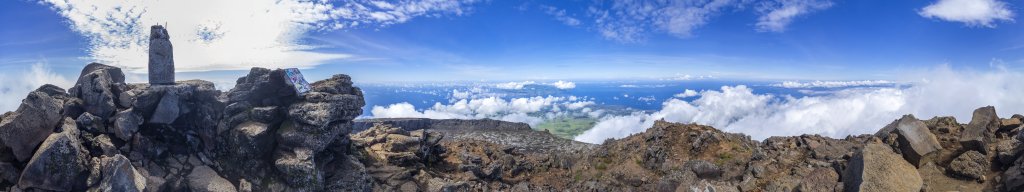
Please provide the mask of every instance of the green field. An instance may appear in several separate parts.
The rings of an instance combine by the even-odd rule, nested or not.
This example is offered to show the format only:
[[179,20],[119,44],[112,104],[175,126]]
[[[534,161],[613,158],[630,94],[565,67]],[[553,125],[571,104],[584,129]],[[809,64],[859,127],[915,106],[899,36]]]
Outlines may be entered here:
[[555,118],[537,125],[536,130],[548,130],[553,134],[559,137],[570,139],[572,139],[576,136],[590,129],[595,125],[597,120],[592,118],[586,117],[562,117],[560,118]]

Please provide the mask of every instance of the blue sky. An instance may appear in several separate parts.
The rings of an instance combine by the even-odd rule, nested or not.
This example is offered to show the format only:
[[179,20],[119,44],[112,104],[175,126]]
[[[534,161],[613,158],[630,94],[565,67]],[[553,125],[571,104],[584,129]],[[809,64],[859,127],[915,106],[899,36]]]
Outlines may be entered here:
[[200,78],[231,82],[251,67],[301,67],[311,80],[339,73],[351,74],[358,82],[564,80],[663,79],[687,75],[744,80],[825,80],[892,79],[907,71],[947,64],[954,68],[987,69],[994,65],[1019,70],[1024,64],[1024,27],[1017,21],[1024,2],[996,0],[860,1],[800,0],[731,0],[662,2],[652,1],[436,1],[379,3],[372,1],[317,2],[269,1],[241,1],[252,6],[238,6],[239,2],[217,1],[200,6],[198,1],[142,1],[120,4],[116,1],[47,0],[42,2],[18,0],[0,2],[0,72],[7,77],[40,63],[56,74],[73,78],[87,62],[98,61],[121,66],[129,71],[144,72],[144,46],[136,38],[151,24],[168,23],[174,43],[181,78]]

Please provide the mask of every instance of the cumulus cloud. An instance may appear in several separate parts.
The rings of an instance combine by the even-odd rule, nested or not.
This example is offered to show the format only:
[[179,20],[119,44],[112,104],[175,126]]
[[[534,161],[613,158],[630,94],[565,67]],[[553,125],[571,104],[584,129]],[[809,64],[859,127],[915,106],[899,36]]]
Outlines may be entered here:
[[[492,97],[473,99],[464,99],[448,104],[436,103],[428,109],[418,110],[411,104],[406,102],[393,104],[386,106],[374,106],[371,110],[372,118],[421,118],[444,119],[481,119],[485,118],[516,122],[528,123],[532,126],[542,123],[546,119],[572,114],[566,112],[577,112],[581,115],[586,115],[586,112],[582,112],[586,106],[593,105],[594,101],[581,101],[576,97],[535,96],[518,98],[504,99],[497,97]],[[561,109],[571,110],[566,111]]]
[[559,89],[572,89],[576,87],[576,84],[572,82],[566,81],[562,81],[560,80],[555,82],[550,84],[550,85],[555,87]]
[[762,2],[758,8],[761,15],[759,17],[756,26],[758,31],[777,32],[781,32],[785,30],[786,26],[790,24],[794,18],[817,11],[827,9],[834,4],[828,0],[774,0]]
[[770,85],[776,87],[791,88],[831,88],[852,87],[875,86],[880,86],[895,85],[896,83],[891,81],[883,80],[862,80],[858,81],[814,81],[808,82],[790,81],[786,81],[779,83],[772,84]]
[[689,102],[677,99],[670,99],[664,102],[661,110],[650,113],[638,113],[622,116],[606,116],[592,129],[576,137],[579,141],[598,143],[608,138],[619,138],[642,131],[651,126],[655,120],[662,119],[674,122],[690,122],[709,125],[727,131],[747,134],[756,139],[763,139],[767,137],[806,134],[819,134],[839,138],[854,134],[873,133],[902,114],[913,114],[921,118],[943,115],[952,115],[962,122],[969,121],[973,110],[979,107],[991,105],[996,107],[1000,116],[1007,117],[1024,108],[1024,101],[1018,98],[1024,94],[1024,87],[1017,85],[1024,74],[1019,72],[1002,70],[990,72],[956,71],[946,66],[907,76],[919,79],[912,85],[904,88],[894,87],[849,88],[828,95],[797,98],[783,95],[755,94],[752,89],[745,86],[726,86],[718,90],[701,91],[696,100]]
[[918,14],[927,18],[932,18],[955,22],[961,22],[968,26],[996,27],[995,23],[1000,20],[1009,22],[1013,21],[1014,13],[1010,9],[1007,3],[997,0],[940,0],[921,9]]
[[686,98],[696,96],[698,95],[698,92],[694,91],[695,90],[685,89],[684,92],[673,95],[675,97],[682,98]]
[[406,22],[415,17],[434,17],[444,15],[464,15],[470,10],[467,5],[476,2],[472,0],[460,1],[443,1],[439,0],[390,2],[358,0],[335,3],[326,1],[284,0],[237,0],[215,1],[191,0],[158,1],[154,0],[132,1],[102,0],[43,0],[39,2],[51,7],[60,15],[67,19],[72,29],[90,39],[89,55],[95,60],[121,67],[132,72],[146,72],[149,25],[167,24],[175,50],[176,71],[195,71],[247,69],[253,66],[270,67],[312,67],[332,60],[350,58],[349,54],[317,52],[318,45],[309,45],[298,42],[303,35],[312,30],[333,30],[364,26],[379,27]]
[[72,86],[74,83],[67,78],[52,71],[45,62],[38,62],[31,65],[28,69],[21,71],[10,71],[10,73],[0,76],[0,113],[16,110],[28,93],[46,84],[52,84],[66,89]]

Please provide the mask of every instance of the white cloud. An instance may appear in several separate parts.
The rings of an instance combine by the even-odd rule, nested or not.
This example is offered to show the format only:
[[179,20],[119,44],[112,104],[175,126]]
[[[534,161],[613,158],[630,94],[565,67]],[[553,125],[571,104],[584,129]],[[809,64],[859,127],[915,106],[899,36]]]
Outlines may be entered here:
[[685,89],[683,93],[679,93],[674,95],[674,97],[681,98],[686,98],[696,96],[699,94],[696,91],[688,89]]
[[404,1],[393,3],[358,0],[335,4],[327,1],[281,0],[236,0],[214,1],[191,0],[158,1],[80,0],[42,0],[41,2],[52,7],[60,15],[67,19],[71,28],[90,39],[89,55],[95,60],[121,67],[131,72],[145,72],[148,61],[147,57],[149,25],[166,24],[174,46],[176,71],[195,71],[245,69],[255,66],[272,68],[279,67],[312,67],[332,60],[350,58],[349,54],[316,52],[317,45],[306,45],[297,41],[310,30],[331,30],[363,26],[374,26],[379,27],[406,22],[415,17],[434,17],[447,14],[461,15],[470,10],[465,6],[476,1],[443,1],[439,0],[417,1]]
[[592,112],[585,106],[593,105],[594,101],[576,101],[569,97],[560,97],[550,96],[544,97],[537,96],[533,97],[513,98],[507,100],[497,97],[492,97],[472,99],[463,99],[448,104],[436,103],[428,109],[418,110],[410,103],[398,103],[385,106],[373,106],[371,110],[372,118],[421,118],[444,119],[481,119],[485,118],[526,123],[535,126],[547,119],[568,115],[577,115],[584,116]]
[[559,89],[572,89],[576,87],[576,84],[572,82],[567,81],[563,81],[559,80],[559,81],[549,84]]
[[969,121],[973,110],[979,107],[991,105],[995,106],[1000,116],[1007,117],[1024,109],[1024,101],[1018,97],[1024,94],[1024,86],[1019,86],[1019,79],[1024,78],[1021,72],[1001,70],[992,72],[955,71],[946,66],[906,76],[910,78],[920,78],[912,86],[903,88],[890,87],[858,88],[845,89],[828,95],[797,98],[764,94],[754,94],[752,90],[744,86],[724,87],[719,91],[702,91],[693,103],[671,98],[664,103],[662,110],[651,113],[637,113],[625,116],[606,116],[592,129],[576,137],[579,141],[598,143],[608,138],[619,138],[642,131],[651,126],[659,118],[674,122],[692,122],[709,125],[727,131],[747,134],[756,139],[763,139],[772,136],[819,134],[841,139],[847,135],[872,133],[903,114],[913,114],[920,118],[953,115],[961,122]]
[[10,73],[0,76],[0,113],[16,110],[28,93],[46,84],[52,84],[65,89],[70,88],[74,83],[67,78],[53,72],[45,62],[38,62],[31,65],[27,70],[21,71],[7,71]]
[[557,8],[552,6],[541,6],[541,9],[543,9],[545,13],[552,16],[557,20],[568,26],[577,26],[581,24],[581,21],[567,14],[566,10]]
[[996,27],[995,23],[1000,20],[1011,22],[1013,21],[1014,13],[1010,9],[1007,3],[997,0],[938,0],[938,1],[921,9],[918,14],[927,18],[933,18],[956,22],[961,22],[968,26]]
[[500,83],[495,85],[496,88],[503,89],[523,89],[525,86],[535,84],[537,83],[533,81],[523,81],[521,82],[514,82]]
[[859,81],[816,81],[808,82],[790,81],[786,81],[779,83],[772,84],[770,85],[776,87],[791,88],[831,88],[852,87],[875,86],[880,86],[895,85],[896,83],[891,81],[881,80],[863,80]]
[[815,11],[827,9],[834,4],[829,0],[774,0],[762,2],[758,8],[760,15],[756,24],[757,29],[758,31],[781,32],[785,30],[787,25],[789,25],[796,17],[814,12]]

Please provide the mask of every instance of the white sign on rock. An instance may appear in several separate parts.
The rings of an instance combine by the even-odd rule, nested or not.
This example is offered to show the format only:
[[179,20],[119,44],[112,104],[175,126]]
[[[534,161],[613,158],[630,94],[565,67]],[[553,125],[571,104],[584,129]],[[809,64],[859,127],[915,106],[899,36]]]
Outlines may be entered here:
[[292,85],[297,94],[301,96],[310,91],[311,89],[310,85],[304,78],[299,69],[295,68],[288,68],[284,69],[285,73],[286,82],[291,85]]

